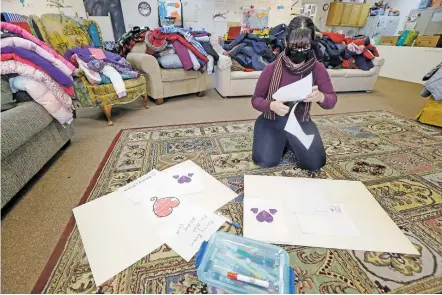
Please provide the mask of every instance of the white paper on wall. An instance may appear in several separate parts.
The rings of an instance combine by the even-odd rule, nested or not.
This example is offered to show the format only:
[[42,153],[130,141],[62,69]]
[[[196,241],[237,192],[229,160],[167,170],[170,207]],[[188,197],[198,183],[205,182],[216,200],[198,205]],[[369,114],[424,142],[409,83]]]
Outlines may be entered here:
[[215,7],[218,9],[225,9],[226,7],[226,5],[225,0],[215,0]]
[[224,20],[218,20],[214,21],[214,35],[217,36],[223,36],[227,31],[227,22]]
[[229,10],[229,11],[226,15],[226,20],[229,22],[241,22],[241,13],[239,11],[233,10],[234,11]]

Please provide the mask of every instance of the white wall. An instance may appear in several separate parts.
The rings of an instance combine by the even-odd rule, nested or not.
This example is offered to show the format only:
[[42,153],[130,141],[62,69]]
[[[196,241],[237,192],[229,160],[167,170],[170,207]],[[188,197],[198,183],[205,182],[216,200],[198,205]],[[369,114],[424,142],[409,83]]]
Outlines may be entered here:
[[[212,40],[215,41],[222,35],[227,32],[227,22],[242,22],[242,7],[249,7],[253,4],[256,9],[269,9],[269,26],[272,27],[282,23],[288,24],[293,17],[291,14],[291,6],[294,1],[292,0],[280,0],[276,1],[270,0],[262,0],[258,1],[254,0],[182,0],[183,8],[183,13],[184,27],[187,28],[191,27],[194,29],[204,29],[212,34]],[[226,19],[219,17],[213,19],[213,16],[218,13],[225,13]],[[277,10],[277,5],[281,5],[285,8],[282,10]],[[298,6],[299,6],[301,1],[300,0]]]
[[2,12],[6,12],[17,13],[24,15],[28,15],[33,14],[39,16],[46,13],[64,13],[67,15],[74,15],[76,14],[81,17],[86,17],[86,14],[83,2],[83,0],[65,0],[60,2],[65,8],[50,7],[50,2],[45,0],[25,0],[24,5],[17,0],[13,0],[5,1],[2,0],[1,4],[1,8]]
[[398,32],[403,30],[407,20],[409,14],[412,9],[417,9],[419,5],[420,0],[388,0],[390,1],[386,1],[392,8],[396,10],[400,10],[400,19],[398,27],[395,35],[398,35]]
[[416,83],[423,83],[422,80],[423,76],[442,61],[442,48],[407,47],[391,46],[386,46],[378,45],[377,48],[381,57],[385,58],[385,63],[381,69],[380,76]]

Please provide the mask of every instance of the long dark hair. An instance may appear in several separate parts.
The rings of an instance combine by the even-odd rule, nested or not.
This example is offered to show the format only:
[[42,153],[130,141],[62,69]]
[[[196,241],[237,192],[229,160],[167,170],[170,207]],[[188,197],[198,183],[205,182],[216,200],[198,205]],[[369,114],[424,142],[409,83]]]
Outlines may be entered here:
[[315,37],[315,26],[311,18],[304,16],[298,16],[293,18],[287,28],[286,43],[301,48],[311,44]]
[[293,46],[299,48],[303,48],[310,45],[318,60],[322,62],[324,58],[324,56],[320,49],[318,42],[322,35],[321,31],[315,25],[311,18],[304,16],[298,16],[293,18],[287,28],[286,41],[287,49],[289,49],[288,46]]

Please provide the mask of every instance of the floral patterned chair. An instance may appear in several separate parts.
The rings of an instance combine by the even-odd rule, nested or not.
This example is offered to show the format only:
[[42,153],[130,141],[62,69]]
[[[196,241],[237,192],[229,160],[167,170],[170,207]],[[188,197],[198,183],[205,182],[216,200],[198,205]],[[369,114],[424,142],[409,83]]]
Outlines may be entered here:
[[[100,29],[97,23],[91,20],[76,20],[67,16],[59,14],[45,14],[40,17],[33,15],[29,16],[29,23],[33,32],[37,37],[51,46],[60,54],[64,55],[68,49],[75,47],[92,46],[99,48],[103,48],[103,41]],[[139,97],[143,96],[146,109],[148,97],[147,94],[145,77],[141,76],[135,79],[124,80],[127,92],[125,97],[118,98],[117,94],[112,84],[96,85],[89,83],[85,76],[81,74],[74,78],[74,90],[75,88],[74,101],[75,105],[81,107],[86,107],[99,106],[104,112],[107,118],[109,125],[113,125],[111,114],[112,106],[114,105],[130,103]]]

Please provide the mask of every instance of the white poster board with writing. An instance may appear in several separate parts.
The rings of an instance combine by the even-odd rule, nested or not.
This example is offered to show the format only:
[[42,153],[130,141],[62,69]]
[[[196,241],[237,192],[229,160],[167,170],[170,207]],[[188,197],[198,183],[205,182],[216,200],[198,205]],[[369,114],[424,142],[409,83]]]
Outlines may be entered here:
[[[163,222],[181,211],[183,205],[197,204],[207,212],[213,212],[237,196],[232,190],[217,180],[197,165],[191,161],[186,161],[163,171],[166,175],[170,171],[196,171],[204,185],[204,190],[200,192],[178,197],[178,204],[175,199],[163,200],[159,197],[155,200],[149,200],[139,203],[135,203],[130,198],[126,197],[124,191],[117,191],[82,205],[73,209],[76,221],[93,275],[97,286],[101,285],[107,280],[125,269],[162,245],[166,240],[158,233],[162,230]],[[164,216],[164,209],[158,210],[155,206],[161,201],[170,205],[170,214]],[[156,218],[154,223],[152,218]]]
[[[290,234],[283,242],[290,240],[288,244],[315,247],[345,249],[399,253],[419,255],[418,251],[388,215],[371,194],[362,182],[354,181],[282,177],[246,175],[244,180],[245,190],[245,200],[249,198],[278,201],[283,202],[285,211],[283,215],[286,219],[284,223],[288,225]],[[314,189],[310,191],[305,189],[311,187],[322,188],[315,191],[323,194],[327,204],[341,204],[345,206],[346,218],[350,218],[354,224],[354,229],[349,229],[347,235],[329,235],[310,233],[315,228],[303,228],[309,233],[303,232],[296,214],[296,201],[310,197],[310,193],[315,193]],[[244,218],[244,237],[254,238],[249,234],[256,231],[256,223],[249,223]],[[302,222],[305,223],[305,216],[301,216]]]

